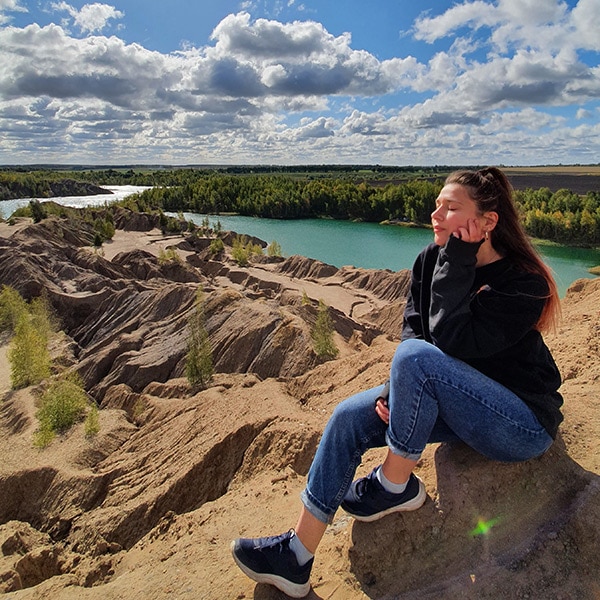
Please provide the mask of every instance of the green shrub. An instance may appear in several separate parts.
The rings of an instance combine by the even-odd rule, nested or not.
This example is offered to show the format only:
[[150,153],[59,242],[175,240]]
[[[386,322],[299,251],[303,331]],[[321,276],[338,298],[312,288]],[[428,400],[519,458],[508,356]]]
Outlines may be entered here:
[[267,250],[267,255],[271,257],[280,257],[282,256],[282,252],[280,244],[276,241],[274,240],[268,245]]
[[159,264],[165,264],[169,262],[173,262],[181,264],[182,260],[177,252],[174,248],[171,247],[166,249],[160,249],[158,258]]
[[33,325],[37,331],[48,339],[59,331],[59,325],[58,320],[46,296],[42,295],[32,300],[29,306],[29,310]]
[[339,351],[334,341],[333,335],[334,331],[333,326],[327,305],[320,299],[316,321],[312,330],[311,335],[313,342],[314,351],[320,359],[329,360],[337,357]]
[[188,324],[188,350],[186,358],[186,376],[190,384],[193,386],[205,387],[211,380],[213,373],[213,360],[208,333],[205,326],[204,301],[204,296],[202,288],[198,288],[194,309]]
[[115,234],[115,228],[114,224],[110,218],[97,218],[94,222],[95,239],[94,244],[95,246],[102,245],[96,243],[96,235],[104,242],[113,238]]
[[222,239],[220,238],[216,238],[212,240],[211,241],[210,246],[210,250],[211,254],[215,255],[224,250],[224,244]]
[[31,200],[29,203],[30,212],[34,222],[37,223],[41,221],[47,217],[47,213],[46,209],[40,201],[36,200]]
[[84,426],[84,430],[86,437],[92,437],[98,433],[100,429],[99,418],[99,411],[97,405],[94,403],[92,403],[91,407],[86,417]]
[[51,375],[51,362],[48,346],[49,339],[58,329],[53,313],[47,300],[44,296],[35,299],[28,305],[16,290],[7,286],[3,286],[0,292],[0,331],[7,331],[13,334],[9,347],[8,356],[11,369],[11,384],[14,389],[35,385]]
[[26,315],[29,309],[27,303],[15,289],[6,285],[2,285],[0,292],[0,331],[7,331],[14,334],[17,323],[22,315]]
[[11,384],[14,389],[18,389],[37,384],[51,375],[51,362],[48,347],[48,336],[34,327],[34,321],[27,312],[20,317],[16,326],[14,336],[10,343],[8,355],[11,368]]
[[258,244],[253,244],[244,236],[238,236],[234,239],[232,251],[232,256],[239,266],[247,266],[252,255],[262,255],[262,249]]
[[85,391],[79,382],[71,377],[53,381],[41,398],[40,405],[36,415],[39,421],[39,428],[35,435],[34,443],[38,447],[44,447],[49,444],[57,433],[62,433],[66,431],[82,418],[88,405],[88,399]]

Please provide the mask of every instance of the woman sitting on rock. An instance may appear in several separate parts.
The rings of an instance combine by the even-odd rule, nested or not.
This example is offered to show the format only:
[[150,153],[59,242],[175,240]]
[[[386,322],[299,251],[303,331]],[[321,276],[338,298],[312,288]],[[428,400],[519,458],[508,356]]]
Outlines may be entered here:
[[[520,223],[507,177],[497,168],[474,171],[458,171],[448,176],[431,216],[435,242],[424,249],[415,261],[404,316],[402,339],[393,358],[388,384],[349,397],[336,407],[326,427],[315,455],[302,496],[303,506],[295,529],[278,536],[236,540],[231,544],[234,560],[246,575],[258,582],[270,583],[292,597],[304,597],[310,590],[309,578],[316,548],[339,506],[358,520],[373,521],[391,513],[418,509],[426,500],[425,484],[412,473],[427,443],[460,440],[494,461],[522,461],[542,455],[552,443],[561,419],[560,374],[540,332],[554,327],[559,315],[559,298],[554,280],[528,239]],[[385,461],[367,476],[351,482],[364,451],[388,445]]]

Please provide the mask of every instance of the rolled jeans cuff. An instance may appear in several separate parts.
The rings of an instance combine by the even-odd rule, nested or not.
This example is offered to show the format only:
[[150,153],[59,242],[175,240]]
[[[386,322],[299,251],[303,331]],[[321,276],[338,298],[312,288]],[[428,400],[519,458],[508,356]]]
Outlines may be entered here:
[[421,457],[423,450],[419,450],[411,449],[400,448],[391,438],[389,430],[385,434],[386,443],[390,451],[394,454],[413,461],[418,461]]
[[332,524],[335,513],[327,512],[318,506],[315,499],[312,496],[309,491],[305,488],[301,494],[301,500],[305,508],[317,519],[323,523],[328,524]]

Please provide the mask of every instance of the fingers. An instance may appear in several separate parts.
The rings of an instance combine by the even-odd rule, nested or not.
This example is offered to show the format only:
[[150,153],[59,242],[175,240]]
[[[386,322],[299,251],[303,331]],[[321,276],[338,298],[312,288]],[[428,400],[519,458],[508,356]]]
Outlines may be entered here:
[[454,235],[463,241],[472,243],[481,241],[484,237],[482,225],[478,219],[469,219],[465,226],[458,228]]
[[378,416],[387,424],[389,424],[389,409],[385,403],[381,400],[378,400],[375,407],[375,410]]
[[479,242],[484,236],[481,222],[477,219],[473,219],[468,222],[469,232],[470,241],[475,242]]

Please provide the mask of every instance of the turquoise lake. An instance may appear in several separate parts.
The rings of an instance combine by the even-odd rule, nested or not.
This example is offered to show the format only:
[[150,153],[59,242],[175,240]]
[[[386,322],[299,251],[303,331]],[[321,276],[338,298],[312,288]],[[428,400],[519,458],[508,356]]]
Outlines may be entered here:
[[[398,270],[411,268],[417,255],[433,238],[431,230],[391,225],[315,219],[287,221],[238,216],[212,216],[184,213],[187,219],[199,225],[206,216],[212,226],[219,221],[223,229],[257,237],[268,243],[276,241],[280,244],[283,256],[302,255],[339,267],[347,265],[364,268]],[[558,246],[538,245],[538,249],[553,272],[562,297],[573,281],[580,278],[593,278],[588,269],[600,264],[600,250]]]
[[[219,222],[223,229],[257,237],[268,243],[276,241],[280,244],[284,257],[299,254],[339,267],[350,265],[363,268],[396,270],[410,269],[417,255],[423,247],[432,241],[432,232],[427,229],[408,228],[400,226],[317,219],[286,221],[237,216],[218,216],[208,215],[211,226]],[[537,248],[553,271],[562,297],[573,281],[582,278],[593,278],[587,269],[600,265],[600,250],[541,245]],[[112,195],[56,198],[51,200],[64,205],[76,207],[97,206],[117,200],[146,188],[131,186],[111,186]],[[0,212],[6,219],[17,207],[28,205],[29,199],[0,201]],[[200,225],[205,216],[191,213],[184,213],[187,219]]]

